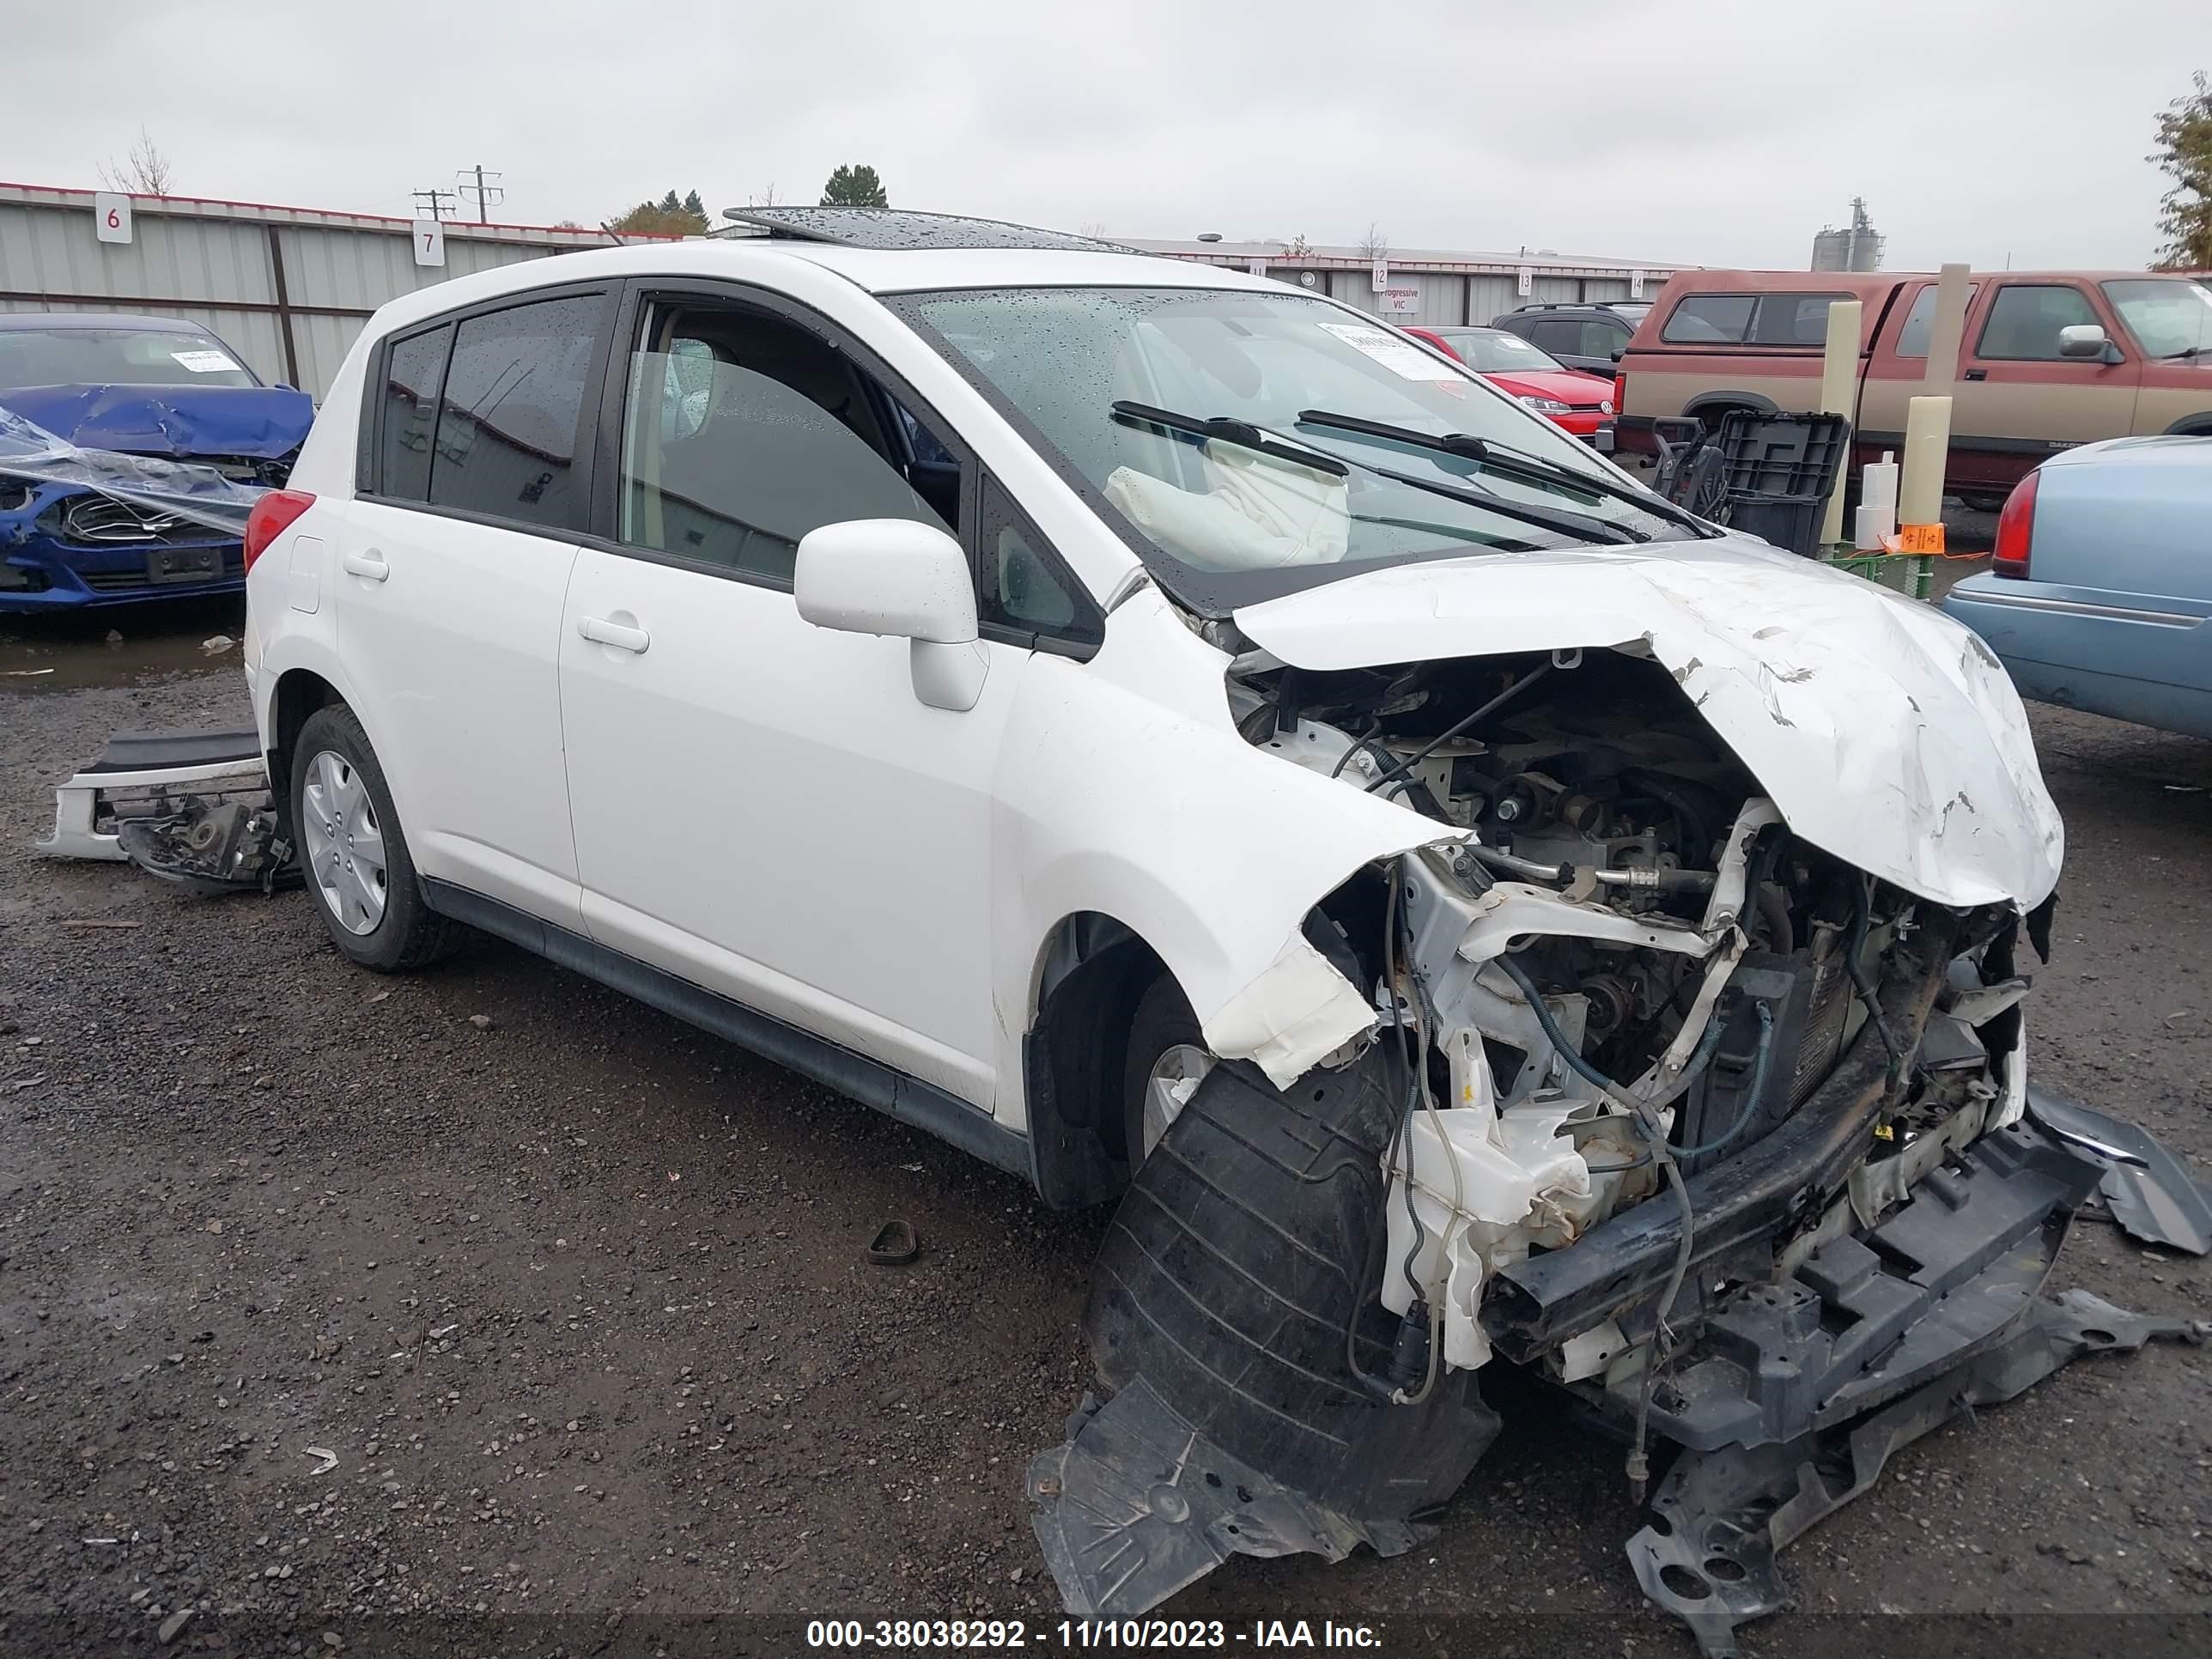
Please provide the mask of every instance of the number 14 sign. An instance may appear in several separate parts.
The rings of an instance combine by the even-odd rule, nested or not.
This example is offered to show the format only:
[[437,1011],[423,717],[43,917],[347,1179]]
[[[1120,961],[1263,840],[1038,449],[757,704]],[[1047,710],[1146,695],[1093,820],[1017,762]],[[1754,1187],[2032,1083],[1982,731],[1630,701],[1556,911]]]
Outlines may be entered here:
[[446,263],[442,223],[436,220],[417,220],[414,222],[412,234],[414,263],[419,266],[442,268]]

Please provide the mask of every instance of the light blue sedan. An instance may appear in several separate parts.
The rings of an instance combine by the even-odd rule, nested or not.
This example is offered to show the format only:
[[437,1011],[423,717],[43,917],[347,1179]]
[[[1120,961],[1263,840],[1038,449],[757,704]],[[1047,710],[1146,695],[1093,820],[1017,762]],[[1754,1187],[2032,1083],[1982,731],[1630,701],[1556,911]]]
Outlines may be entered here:
[[2177,732],[2212,738],[2212,436],[2145,436],[2111,440],[2053,455],[2015,487],[1999,520],[1993,569],[1957,583],[1943,603],[1945,611],[1974,629],[2002,660],[2023,696]]

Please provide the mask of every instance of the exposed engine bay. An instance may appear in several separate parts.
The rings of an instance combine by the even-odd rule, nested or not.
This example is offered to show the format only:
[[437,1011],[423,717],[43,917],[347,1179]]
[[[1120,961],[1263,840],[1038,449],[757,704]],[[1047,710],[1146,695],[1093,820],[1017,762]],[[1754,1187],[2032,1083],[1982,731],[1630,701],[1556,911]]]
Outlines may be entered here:
[[[1240,729],[1259,746],[1468,831],[1464,841],[1408,857],[1384,878],[1388,938],[1344,895],[1331,909],[1356,956],[1364,935],[1385,1045],[1398,1041],[1414,1096],[1390,1159],[1392,1235],[1381,1301],[1394,1314],[1425,1304],[1448,1366],[1480,1365],[1491,1347],[1478,1313],[1489,1279],[1534,1252],[1555,1251],[1666,1186],[1760,1140],[1799,1109],[1869,1023],[1893,1065],[1921,1032],[1891,1029],[1875,994],[1886,958],[1917,929],[1915,901],[1794,836],[1753,779],[1657,665],[1615,652],[1573,653],[1309,674],[1286,669],[1243,680]],[[1978,1000],[1971,1023],[1944,1014],[1939,1054],[1881,1146],[1973,1109],[1977,1128],[1996,1115],[2019,1027],[2016,994]],[[1568,1382],[1640,1363],[1643,1348],[1611,1318],[1560,1343],[1537,1345]],[[2014,920],[1990,913],[1959,929],[1955,950],[1972,960]]]
[[[1101,1255],[1088,1325],[1108,1401],[1030,1471],[1039,1534],[1072,1611],[1101,1618],[1139,1612],[1232,1554],[1406,1549],[1497,1434],[1476,1378],[1499,1355],[1569,1389],[1627,1444],[1626,1474],[1639,1499],[1668,1452],[1660,1516],[1630,1550],[1644,1588],[1724,1653],[1735,1623],[1782,1605],[1772,1553],[1873,1479],[1815,1493],[1796,1489],[1815,1456],[1833,1466],[1844,1426],[1887,1404],[1898,1444],[1941,1421],[1943,1391],[2002,1400],[2095,1343],[2081,1334],[2098,1321],[2036,1298],[2072,1214],[2109,1170],[2091,1149],[2119,1126],[2061,1133],[2032,1113],[2025,1072],[2020,939],[2047,951],[2051,907],[1942,906],[1869,875],[1798,835],[1667,668],[1632,647],[1310,671],[1250,649],[1230,670],[1231,710],[1245,740],[1286,762],[1437,819],[1439,840],[1356,876],[1310,917],[1305,935],[1373,1004],[1372,1030],[1286,1088],[1234,1060],[1206,1074],[1136,1176]],[[2139,1321],[2133,1338],[2192,1333]]]

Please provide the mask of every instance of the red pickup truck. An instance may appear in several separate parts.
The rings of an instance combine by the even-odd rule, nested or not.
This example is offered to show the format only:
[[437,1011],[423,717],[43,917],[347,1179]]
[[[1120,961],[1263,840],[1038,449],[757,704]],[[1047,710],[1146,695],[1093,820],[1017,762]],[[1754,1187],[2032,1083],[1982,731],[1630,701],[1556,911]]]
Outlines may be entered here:
[[1997,272],[1972,274],[1955,382],[1946,387],[1924,385],[1936,295],[1934,274],[1797,272],[1695,270],[1673,276],[1641,323],[1617,365],[1618,447],[1630,453],[1649,448],[1649,417],[1691,415],[1713,422],[1731,409],[1788,413],[1817,407],[1829,303],[1855,298],[1863,306],[1854,423],[1857,460],[1901,447],[1908,398],[1945,390],[1954,398],[1948,487],[1973,505],[1995,508],[2018,479],[2050,453],[2100,439],[2141,434],[2212,434],[2212,276],[2166,272]]

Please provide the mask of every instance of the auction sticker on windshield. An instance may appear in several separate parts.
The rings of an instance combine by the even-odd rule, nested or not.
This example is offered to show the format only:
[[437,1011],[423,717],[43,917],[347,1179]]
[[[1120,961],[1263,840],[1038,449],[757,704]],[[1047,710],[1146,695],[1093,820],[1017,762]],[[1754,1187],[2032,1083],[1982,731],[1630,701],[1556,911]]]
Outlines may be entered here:
[[240,366],[222,351],[215,349],[194,349],[171,353],[173,359],[186,369],[195,373],[218,373],[236,371]]
[[1459,379],[1454,369],[1419,347],[1372,326],[1322,322],[1320,327],[1403,378],[1416,381],[1448,382]]

